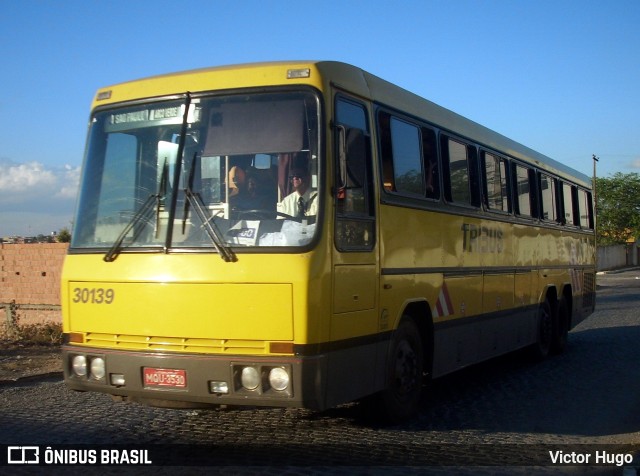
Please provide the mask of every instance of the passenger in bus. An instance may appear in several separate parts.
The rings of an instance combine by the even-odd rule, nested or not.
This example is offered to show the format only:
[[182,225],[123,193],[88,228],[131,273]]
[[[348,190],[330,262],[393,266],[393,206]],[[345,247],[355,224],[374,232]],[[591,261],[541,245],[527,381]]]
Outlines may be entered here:
[[241,193],[244,188],[245,182],[245,172],[241,167],[237,166],[233,166],[229,171],[228,177],[229,197],[233,197]]
[[233,209],[248,210],[258,210],[268,208],[265,203],[265,194],[260,185],[256,176],[249,171],[245,176],[246,180],[245,181],[246,187],[238,188],[238,193],[230,198],[230,203]]
[[298,168],[294,168],[289,175],[290,180],[294,191],[283,199],[277,206],[277,210],[282,214],[296,218],[301,219],[307,216],[316,216],[318,206],[317,201],[317,192],[312,190],[310,186],[310,177],[306,170]]

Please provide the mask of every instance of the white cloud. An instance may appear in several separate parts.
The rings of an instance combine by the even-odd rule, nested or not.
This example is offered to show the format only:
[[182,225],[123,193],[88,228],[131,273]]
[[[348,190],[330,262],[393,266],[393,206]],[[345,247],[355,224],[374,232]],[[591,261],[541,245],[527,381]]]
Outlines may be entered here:
[[0,236],[19,234],[23,235],[46,233],[64,227],[68,227],[71,220],[77,194],[81,167],[68,165],[61,167],[50,167],[37,162],[18,163],[8,159],[0,159]]
[[80,178],[80,167],[73,167],[69,165],[65,165],[64,172],[62,176],[63,181],[59,190],[56,194],[57,197],[66,199],[70,199],[75,200],[77,195],[79,182]]
[[51,186],[55,181],[55,177],[53,173],[44,169],[42,165],[36,162],[25,164],[14,164],[5,160],[3,163],[0,163],[0,190],[14,191],[18,191],[22,190],[26,187],[45,186]]
[[17,163],[7,159],[0,159],[0,210],[5,209],[7,204],[18,205],[37,202],[40,206],[45,205],[53,198],[65,200],[75,199],[77,192],[79,180],[79,167],[74,167],[67,165],[61,168],[51,168],[37,162]]

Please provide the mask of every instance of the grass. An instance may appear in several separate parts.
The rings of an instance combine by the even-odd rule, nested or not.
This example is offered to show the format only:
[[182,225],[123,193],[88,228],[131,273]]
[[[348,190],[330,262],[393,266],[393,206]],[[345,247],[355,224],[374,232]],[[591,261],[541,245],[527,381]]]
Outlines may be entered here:
[[24,325],[20,325],[16,326],[9,339],[10,342],[14,343],[36,345],[60,345],[62,342],[62,328],[61,324],[52,322],[45,322],[43,323]]
[[19,306],[13,300],[9,305],[9,312],[8,321],[0,331],[4,330],[3,337],[3,341],[13,344],[28,345],[60,345],[62,342],[62,324],[51,321],[47,321],[31,324],[21,324],[20,319]]

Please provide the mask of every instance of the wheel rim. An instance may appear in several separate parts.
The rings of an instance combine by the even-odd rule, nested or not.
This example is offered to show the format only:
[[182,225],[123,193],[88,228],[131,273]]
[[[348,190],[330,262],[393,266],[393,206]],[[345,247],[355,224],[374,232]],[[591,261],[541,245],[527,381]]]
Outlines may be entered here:
[[550,347],[552,341],[553,335],[553,321],[551,313],[547,306],[543,306],[541,309],[540,324],[540,344],[542,348],[547,349]]
[[417,371],[418,367],[417,356],[409,342],[403,340],[398,346],[396,354],[394,382],[396,390],[399,396],[406,396],[412,394],[415,390],[418,384],[418,380]]

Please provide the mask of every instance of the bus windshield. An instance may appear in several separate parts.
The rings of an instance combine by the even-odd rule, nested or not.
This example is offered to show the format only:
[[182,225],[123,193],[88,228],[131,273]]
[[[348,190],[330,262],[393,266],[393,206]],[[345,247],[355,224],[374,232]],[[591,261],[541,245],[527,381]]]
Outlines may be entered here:
[[92,117],[71,249],[106,249],[110,261],[120,252],[143,249],[195,248],[222,251],[237,247],[296,247],[309,245],[316,231],[316,218],[319,212],[319,99],[313,92],[301,91],[192,97],[175,100],[149,102],[98,111]]

